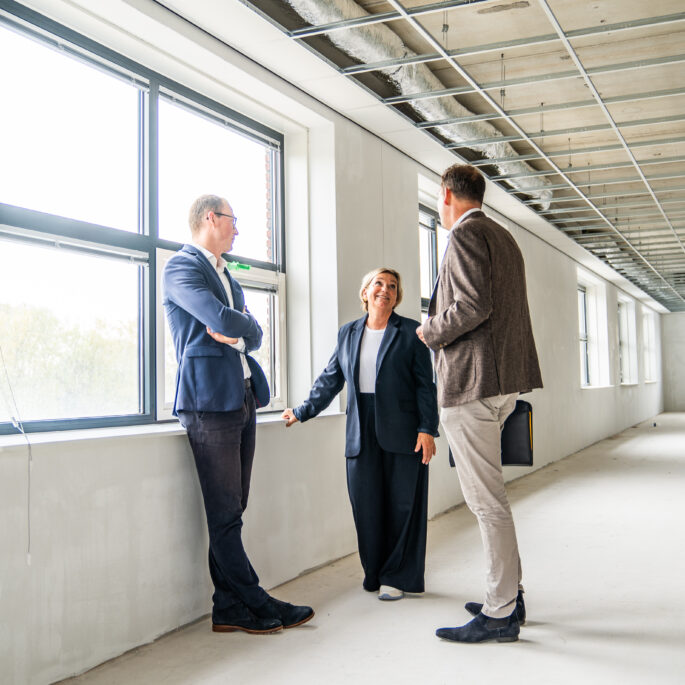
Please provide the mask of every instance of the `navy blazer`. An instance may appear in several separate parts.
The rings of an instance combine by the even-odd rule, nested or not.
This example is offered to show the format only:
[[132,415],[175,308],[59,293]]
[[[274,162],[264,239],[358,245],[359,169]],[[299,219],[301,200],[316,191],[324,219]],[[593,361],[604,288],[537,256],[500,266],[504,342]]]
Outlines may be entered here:
[[[376,435],[381,448],[389,452],[410,454],[414,452],[418,431],[438,436],[438,412],[435,386],[429,350],[419,339],[415,332],[420,323],[392,312],[379,349],[376,365],[375,405]],[[326,408],[347,382],[346,457],[356,457],[361,449],[359,408],[359,358],[361,342],[367,318],[366,316],[340,327],[336,348],[327,366],[316,380],[306,401],[292,411],[301,423],[314,417]]]
[[[206,331],[205,327],[229,337],[243,338],[247,353],[260,347],[262,339],[262,330],[255,318],[248,311],[243,312],[245,302],[242,288],[226,269],[234,306],[230,307],[224,287],[216,271],[207,258],[196,247],[187,244],[168,261],[163,274],[163,303],[175,349],[178,364],[174,416],[179,411],[233,411],[242,408],[245,395],[244,374],[239,352],[231,346],[215,341]],[[248,364],[252,373],[252,383],[257,406],[266,406],[270,400],[269,388],[263,372],[255,360],[247,355]]]

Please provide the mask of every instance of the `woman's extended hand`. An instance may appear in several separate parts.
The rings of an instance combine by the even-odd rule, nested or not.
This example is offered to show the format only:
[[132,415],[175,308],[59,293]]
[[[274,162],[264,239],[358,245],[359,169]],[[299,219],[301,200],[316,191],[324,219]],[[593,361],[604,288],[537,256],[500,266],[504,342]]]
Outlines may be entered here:
[[286,428],[299,421],[291,408],[287,408],[280,417],[286,421]]
[[429,463],[432,457],[436,452],[436,448],[433,436],[427,433],[419,432],[415,449],[416,452],[422,451],[422,463],[426,465]]
[[206,328],[207,332],[212,338],[218,342],[230,345],[236,344],[238,342],[238,338],[233,338],[225,336],[219,333],[213,331],[207,326]]

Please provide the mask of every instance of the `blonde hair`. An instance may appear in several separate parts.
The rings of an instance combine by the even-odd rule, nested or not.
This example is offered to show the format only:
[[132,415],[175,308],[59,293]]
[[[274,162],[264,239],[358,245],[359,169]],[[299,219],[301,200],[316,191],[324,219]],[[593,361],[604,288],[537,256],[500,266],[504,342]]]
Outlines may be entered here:
[[393,309],[401,303],[403,295],[400,273],[391,268],[381,267],[383,268],[377,268],[367,273],[362,279],[359,293],[362,309],[368,312],[368,303],[364,298],[364,292],[375,278],[379,275],[383,273],[389,274],[395,278],[397,282],[397,298]]

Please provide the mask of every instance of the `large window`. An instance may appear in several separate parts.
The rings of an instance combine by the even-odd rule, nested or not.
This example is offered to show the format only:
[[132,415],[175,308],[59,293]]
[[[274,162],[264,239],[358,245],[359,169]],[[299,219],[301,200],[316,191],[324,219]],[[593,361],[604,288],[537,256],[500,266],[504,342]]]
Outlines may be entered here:
[[256,354],[272,387],[272,409],[282,406],[285,398],[284,349],[285,266],[282,250],[282,135],[90,41],[19,5],[17,17],[0,11],[0,85],[3,95],[0,126],[0,432],[43,430],[149,422],[170,416],[177,367],[161,308],[161,274],[166,260],[190,238],[186,220],[191,202],[200,194],[211,193],[226,197],[240,219],[231,267],[245,290],[247,305],[264,329],[264,344]]

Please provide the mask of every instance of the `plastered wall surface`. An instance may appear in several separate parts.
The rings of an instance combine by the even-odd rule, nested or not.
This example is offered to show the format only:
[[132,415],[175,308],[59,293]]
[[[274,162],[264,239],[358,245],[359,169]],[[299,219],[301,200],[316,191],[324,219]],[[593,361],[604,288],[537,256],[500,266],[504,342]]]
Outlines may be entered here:
[[664,410],[669,411],[685,411],[685,313],[679,312],[666,314],[661,316],[662,328],[662,351],[664,372],[663,376],[664,396]]
[[[27,455],[25,445],[5,446],[0,452],[0,634],[0,683],[47,683],[78,673],[208,613],[211,593],[206,561],[207,543],[202,503],[191,454],[181,430],[169,433],[37,443],[33,449],[31,522],[32,562],[27,566]],[[397,268],[404,278],[405,300],[398,312],[419,319],[418,173],[430,174],[405,155],[348,121],[313,102],[307,103],[317,118],[289,149],[286,133],[287,164],[297,178],[296,197],[307,203],[294,214],[290,248],[293,289],[288,291],[288,358],[297,377],[289,376],[291,404],[299,403],[332,352],[337,326],[359,316],[358,281],[364,272],[380,264]],[[345,484],[344,415],[334,413],[286,430],[277,420],[260,423],[252,488],[244,531],[245,545],[265,587],[272,587],[314,567],[355,551],[355,535]],[[579,376],[575,262],[519,226],[507,225],[518,241],[526,261],[530,305],[545,387],[529,396],[535,411],[535,469],[662,411],[662,383],[580,389]],[[463,501],[455,475],[448,467],[446,442],[441,438],[431,468],[429,516],[433,516]],[[685,367],[678,345],[685,337],[685,318],[664,317],[664,361]],[[610,312],[615,310],[616,288],[606,286]],[[506,470],[507,480],[526,472],[513,467]],[[287,93],[300,108],[305,97],[300,93]],[[186,78],[187,64],[173,77]],[[52,8],[60,8],[59,2],[44,2]]]

